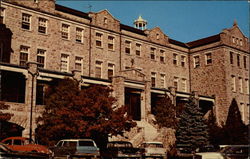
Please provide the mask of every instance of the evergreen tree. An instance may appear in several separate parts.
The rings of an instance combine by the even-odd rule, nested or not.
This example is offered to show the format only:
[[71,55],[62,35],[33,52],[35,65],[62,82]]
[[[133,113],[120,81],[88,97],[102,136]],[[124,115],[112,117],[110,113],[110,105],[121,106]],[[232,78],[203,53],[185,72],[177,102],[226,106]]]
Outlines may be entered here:
[[172,101],[168,95],[166,94],[165,93],[164,97],[157,101],[156,106],[156,111],[155,116],[156,122],[160,127],[164,127],[176,129],[177,125],[176,111],[175,107],[172,102]]
[[177,131],[176,132],[177,144],[186,144],[190,145],[193,149],[193,150],[204,145],[208,145],[208,129],[202,114],[199,107],[195,104],[195,100],[194,97],[190,97],[188,101],[185,105],[185,107],[181,115],[180,114],[180,119],[178,125]]

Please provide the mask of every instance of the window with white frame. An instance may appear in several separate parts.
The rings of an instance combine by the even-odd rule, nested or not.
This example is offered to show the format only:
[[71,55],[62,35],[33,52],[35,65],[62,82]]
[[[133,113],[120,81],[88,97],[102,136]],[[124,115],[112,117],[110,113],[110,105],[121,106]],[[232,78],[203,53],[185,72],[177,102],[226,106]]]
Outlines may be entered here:
[[200,66],[200,57],[198,56],[194,56],[194,68],[196,68]]
[[141,56],[141,44],[137,43],[136,44],[136,54],[137,56]]
[[102,78],[102,62],[100,61],[96,61],[95,68],[95,77],[98,78]]
[[38,32],[41,33],[46,34],[47,32],[47,19],[39,17],[38,20]]
[[243,56],[243,63],[245,70],[247,67],[247,56]]
[[112,78],[114,75],[114,69],[115,65],[111,63],[108,63],[108,79],[111,80],[112,80]]
[[37,67],[42,68],[44,68],[45,64],[45,60],[46,50],[42,49],[37,49],[37,63],[38,63]]
[[103,34],[98,32],[96,32],[96,46],[98,47],[102,47],[102,42]]
[[108,36],[108,49],[110,50],[114,50],[114,37],[112,36]]
[[178,63],[178,55],[174,53],[173,54],[173,63],[176,67]]
[[239,43],[239,39],[237,37],[236,39],[236,45],[240,44]]
[[155,72],[151,72],[151,85],[152,87],[156,87],[156,73]]
[[240,93],[243,93],[243,81],[242,77],[239,77],[239,89]]
[[185,67],[186,63],[186,56],[181,56],[181,66],[184,67]]
[[65,54],[61,54],[61,64],[60,68],[61,72],[68,72],[69,70],[69,55]]
[[5,18],[5,8],[0,7],[0,13],[1,11],[0,16],[2,17],[2,21],[4,24]]
[[77,70],[81,72],[82,74],[83,64],[83,58],[82,57],[76,56],[75,59],[75,70]]
[[174,77],[173,84],[173,85],[176,89],[176,90],[180,89],[178,88],[178,84],[179,78],[178,77]]
[[165,51],[164,50],[160,50],[160,62],[163,63],[165,62]]
[[240,39],[240,46],[243,46],[243,41],[244,40]]
[[66,24],[62,24],[61,33],[61,37],[64,39],[69,39],[69,35],[70,25]]
[[206,53],[205,55],[206,65],[208,65],[212,64],[212,53]]
[[156,58],[156,48],[151,47],[150,50],[150,56],[152,60],[155,60]]
[[84,43],[83,42],[83,35],[84,29],[76,27],[76,39],[75,37],[76,42]]
[[180,89],[184,92],[188,91],[187,90],[187,80],[184,78],[182,78],[181,82],[181,86],[182,88]]
[[230,64],[233,64],[234,62],[233,55],[234,53],[230,51]]
[[234,75],[232,75],[231,78],[231,87],[233,92],[236,92],[236,79]]
[[241,67],[240,66],[240,54],[237,54],[237,66]]
[[250,92],[249,87],[249,80],[247,79],[245,79],[245,89],[246,87],[245,91],[246,89],[246,94],[249,94],[249,90]]
[[28,60],[29,51],[30,47],[24,46],[22,45],[20,48],[20,66],[26,66],[26,64]]
[[131,52],[131,41],[125,40],[125,52],[126,54],[130,54]]
[[166,83],[165,74],[160,74],[160,82],[161,88],[166,88],[166,84],[164,83]]
[[24,13],[22,13],[22,26],[20,26],[24,29],[29,30],[31,29],[31,15]]

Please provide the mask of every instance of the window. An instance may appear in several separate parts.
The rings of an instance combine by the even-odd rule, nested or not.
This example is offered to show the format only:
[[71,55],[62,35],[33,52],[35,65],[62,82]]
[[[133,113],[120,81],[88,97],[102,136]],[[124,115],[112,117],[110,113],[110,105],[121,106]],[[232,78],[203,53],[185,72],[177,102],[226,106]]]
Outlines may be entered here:
[[156,35],[156,39],[159,40],[159,37],[160,39],[158,32]]
[[160,76],[160,80],[161,88],[166,88],[165,83],[166,83],[165,80],[165,74],[161,74]]
[[5,18],[4,20],[5,14],[5,8],[0,7],[0,16],[2,17],[2,21],[4,24],[4,22]]
[[78,42],[83,43],[83,31],[85,31],[81,28],[78,28],[77,26],[76,31],[76,40],[75,38],[76,42]]
[[46,50],[41,49],[37,49],[37,61],[38,65],[36,65],[40,68],[44,68],[45,62],[45,58]]
[[186,60],[186,56],[181,56],[181,66],[184,67],[185,67]]
[[243,93],[243,80],[240,76],[239,78],[239,89],[240,93]]
[[131,50],[131,42],[127,40],[125,42],[125,52],[126,54],[130,54]]
[[235,43],[235,37],[232,37],[232,42]]
[[243,46],[243,42],[241,38],[240,41],[240,46]]
[[108,49],[110,50],[114,50],[114,37],[112,36],[108,36]]
[[43,18],[39,18],[38,21],[38,32],[41,33],[46,34],[47,32],[47,19]]
[[156,74],[157,73],[153,72],[151,74],[151,85],[152,87],[156,87]]
[[95,73],[95,77],[98,78],[102,78],[102,62],[100,61],[96,61]]
[[230,64],[233,64],[233,52],[230,52]]
[[83,58],[78,56],[76,56],[75,59],[75,70],[77,70],[81,72],[82,72],[83,60]]
[[174,53],[173,56],[173,64],[177,66],[178,60],[178,55]]
[[69,39],[69,27],[71,27],[67,24],[62,24],[61,38],[62,37],[64,39]]
[[163,63],[165,62],[165,51],[164,50],[160,50],[160,62]]
[[108,63],[108,79],[111,80],[112,80],[112,78],[114,75],[114,64]]
[[240,54],[237,54],[237,66],[241,67],[240,66]]
[[212,54],[211,53],[208,53],[205,55],[206,65],[212,64]]
[[26,62],[28,61],[28,57],[29,51],[30,48],[26,46],[21,46],[20,49],[20,66],[26,66]]
[[178,77],[174,77],[173,85],[176,89],[177,91],[178,89]]
[[181,82],[182,82],[181,85],[182,88],[180,89],[184,92],[188,91],[187,90],[187,81],[184,77]]
[[102,47],[102,40],[103,34],[99,33],[96,33],[96,46],[98,47]]
[[136,55],[139,56],[141,55],[141,44],[137,43],[136,44]]
[[150,55],[152,60],[155,60],[155,56],[156,48],[152,48],[152,46],[150,50]]
[[233,92],[236,92],[236,80],[234,75],[232,75],[231,78],[231,87]]
[[237,41],[240,39],[236,38],[236,44],[237,46],[239,42]]
[[200,66],[200,57],[198,56],[194,56],[194,68],[196,68]]
[[245,84],[246,90],[246,94],[249,94],[249,80],[247,79],[245,79]]
[[69,69],[69,55],[65,54],[61,54],[61,65],[60,69],[61,67],[61,72],[68,72],[69,71],[68,67]]
[[108,20],[105,16],[104,18],[104,24],[107,24],[108,22]]
[[244,68],[247,68],[247,57],[245,56],[243,56],[243,62]]
[[30,30],[31,16],[31,15],[24,13],[22,15],[22,28],[28,30]]

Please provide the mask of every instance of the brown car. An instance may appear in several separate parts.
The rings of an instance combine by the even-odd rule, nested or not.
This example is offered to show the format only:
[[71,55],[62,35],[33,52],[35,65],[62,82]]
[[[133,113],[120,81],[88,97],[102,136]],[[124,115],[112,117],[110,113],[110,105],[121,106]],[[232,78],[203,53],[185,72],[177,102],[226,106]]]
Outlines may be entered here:
[[8,137],[10,138],[3,139],[1,142],[3,143],[11,149],[15,151],[33,152],[43,153],[46,154],[50,154],[51,152],[48,148],[42,145],[36,144],[35,145],[34,141],[29,142],[29,138],[21,137]]

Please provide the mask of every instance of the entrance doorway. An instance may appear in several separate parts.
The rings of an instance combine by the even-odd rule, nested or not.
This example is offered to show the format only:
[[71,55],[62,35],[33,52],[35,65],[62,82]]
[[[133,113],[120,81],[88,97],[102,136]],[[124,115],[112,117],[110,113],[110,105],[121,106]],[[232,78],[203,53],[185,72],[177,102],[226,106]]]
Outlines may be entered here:
[[128,115],[132,117],[133,121],[134,120],[140,121],[141,119],[141,90],[137,89],[129,88],[125,88],[125,105],[127,106],[128,110]]

